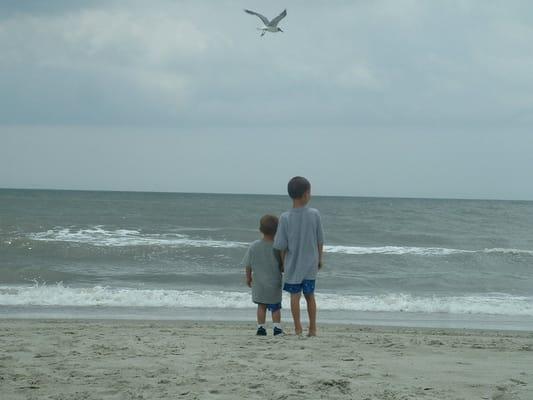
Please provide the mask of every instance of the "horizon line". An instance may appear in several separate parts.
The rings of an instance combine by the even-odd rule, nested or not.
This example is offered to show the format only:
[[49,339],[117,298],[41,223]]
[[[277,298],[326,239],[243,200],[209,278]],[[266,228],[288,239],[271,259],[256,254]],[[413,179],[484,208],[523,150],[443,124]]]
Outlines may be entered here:
[[[69,192],[97,192],[120,193],[143,193],[166,194],[206,195],[251,196],[274,196],[278,197],[285,196],[289,196],[285,193],[255,193],[215,192],[172,191],[142,190],[125,190],[103,189],[75,189],[53,188],[38,188],[16,187],[0,187],[0,190],[46,191]],[[354,195],[322,194],[313,194],[313,197],[344,198],[356,198],[379,199],[400,199],[423,200],[450,200],[473,201],[500,201],[523,202],[533,202],[533,199],[511,199],[489,198],[484,198],[444,197],[409,196],[398,196]]]

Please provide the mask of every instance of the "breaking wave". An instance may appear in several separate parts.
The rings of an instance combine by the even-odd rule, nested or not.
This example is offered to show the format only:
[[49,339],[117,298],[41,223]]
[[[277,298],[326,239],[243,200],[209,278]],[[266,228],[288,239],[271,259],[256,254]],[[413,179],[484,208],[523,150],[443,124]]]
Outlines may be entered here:
[[[27,238],[35,241],[48,242],[55,242],[76,243],[102,247],[151,246],[186,247],[231,248],[244,248],[248,246],[248,242],[191,238],[185,234],[174,233],[158,234],[143,233],[138,230],[126,229],[106,230],[101,225],[85,229],[76,229],[60,227],[45,231],[27,234]],[[373,254],[388,255],[447,256],[457,254],[479,253],[502,254],[533,255],[533,250],[527,250],[508,248],[490,248],[474,250],[433,247],[391,246],[357,246],[325,245],[324,252],[351,255],[369,255]]]
[[[114,288],[99,286],[84,288],[67,287],[62,284],[50,285],[36,284],[32,286],[0,286],[0,305],[9,306],[31,305],[36,306],[57,306],[66,307],[70,306],[127,307],[150,307],[231,309],[244,309],[254,307],[249,292],[205,290],[189,290]],[[395,293],[372,296],[317,293],[321,310],[388,312],[400,312],[497,315],[518,316],[533,316],[533,297],[515,296],[503,294],[456,296],[414,296],[409,294]],[[283,301],[285,305],[289,305],[289,297],[284,297]]]
[[197,247],[230,248],[246,247],[249,243],[242,242],[200,239],[193,239],[186,235],[174,233],[164,234],[144,234],[137,230],[125,229],[107,230],[100,226],[96,226],[91,228],[75,230],[68,228],[56,228],[42,232],[32,233],[27,236],[30,240],[49,242],[61,242],[87,244],[94,246],[109,247],[142,246],[154,246]]

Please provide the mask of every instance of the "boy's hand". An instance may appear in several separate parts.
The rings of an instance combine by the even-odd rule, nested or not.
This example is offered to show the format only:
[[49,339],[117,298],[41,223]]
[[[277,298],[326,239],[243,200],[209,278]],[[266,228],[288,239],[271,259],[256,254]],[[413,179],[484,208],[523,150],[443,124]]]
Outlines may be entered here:
[[318,265],[318,269],[321,270],[323,265],[322,262],[323,261],[319,261]]

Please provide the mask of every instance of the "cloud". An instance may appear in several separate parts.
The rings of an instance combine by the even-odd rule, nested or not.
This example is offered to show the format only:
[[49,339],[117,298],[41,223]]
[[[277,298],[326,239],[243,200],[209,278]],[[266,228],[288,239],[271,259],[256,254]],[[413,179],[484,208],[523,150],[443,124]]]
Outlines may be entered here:
[[255,9],[269,16],[277,15],[287,2],[250,0],[201,2],[189,0],[54,2],[3,0],[0,5],[0,186],[145,190],[245,192],[281,192],[288,176],[300,173],[310,177],[322,194],[513,198],[533,198],[526,184],[531,169],[533,102],[532,6],[529,2],[509,1],[505,3],[458,0],[440,3],[417,0],[340,1],[336,2],[292,1],[282,25],[285,33],[258,36],[259,20],[242,12],[243,7]]
[[189,125],[249,125],[259,120],[273,124],[384,124],[423,125],[437,122],[451,125],[524,124],[529,121],[533,84],[529,78],[533,57],[528,49],[533,38],[533,29],[524,16],[533,7],[510,1],[503,10],[495,5],[464,1],[451,2],[445,7],[417,0],[363,2],[341,2],[334,6],[318,2],[293,3],[283,24],[285,33],[260,37],[255,30],[260,21],[243,13],[241,6],[254,7],[269,15],[277,14],[282,4],[219,2],[174,2],[159,0],[148,4],[141,2],[97,2],[82,7],[59,1],[49,10],[32,1],[33,7],[10,2],[0,17],[0,86],[0,123],[27,124]]
[[[12,104],[1,117],[8,120],[12,118],[17,122],[42,122],[42,115],[35,107],[47,109],[48,120],[43,121],[57,123],[73,121],[86,122],[99,122],[93,110],[115,108],[119,120],[129,113],[134,121],[136,112],[141,110],[140,103],[156,101],[155,107],[170,115],[180,108],[186,96],[189,70],[178,68],[181,61],[200,57],[208,48],[207,37],[188,20],[181,20],[159,13],[151,15],[122,9],[112,8],[108,10],[78,10],[72,13],[42,16],[24,15],[2,21],[0,25],[0,46],[4,55],[0,64],[3,75],[3,84],[9,88],[10,96],[4,91],[3,102]],[[112,112],[100,112],[104,120],[109,118]],[[65,109],[71,113],[65,116]]]
[[373,71],[368,66],[356,64],[346,69],[339,74],[338,82],[342,86],[357,88],[379,89],[383,84],[377,77]]

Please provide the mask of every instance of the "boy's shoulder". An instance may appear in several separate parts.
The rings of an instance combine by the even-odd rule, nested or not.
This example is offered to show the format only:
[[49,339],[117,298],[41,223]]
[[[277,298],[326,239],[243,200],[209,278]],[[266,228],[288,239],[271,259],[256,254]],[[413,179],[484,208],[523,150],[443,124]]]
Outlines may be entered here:
[[259,239],[254,241],[250,244],[249,248],[251,249],[258,248],[256,247],[260,246],[263,241]]
[[316,218],[316,217],[320,218],[320,211],[319,211],[315,208],[310,207],[306,207],[302,210],[297,210],[293,208],[282,213],[279,217],[280,222],[283,221],[287,221],[287,223],[290,218],[291,213],[300,213],[302,212],[308,215],[311,215]]
[[273,245],[273,243],[260,239],[258,239],[251,243],[249,248],[251,252],[257,249],[268,247],[272,247]]
[[302,209],[295,209],[293,208],[289,210],[282,213],[280,217],[281,218],[287,218],[291,213],[298,212],[302,212],[307,213],[313,215],[320,215],[320,213],[318,209],[310,207],[306,207]]
[[318,209],[309,207],[308,210],[309,210],[308,212],[314,215],[320,215],[320,213]]

